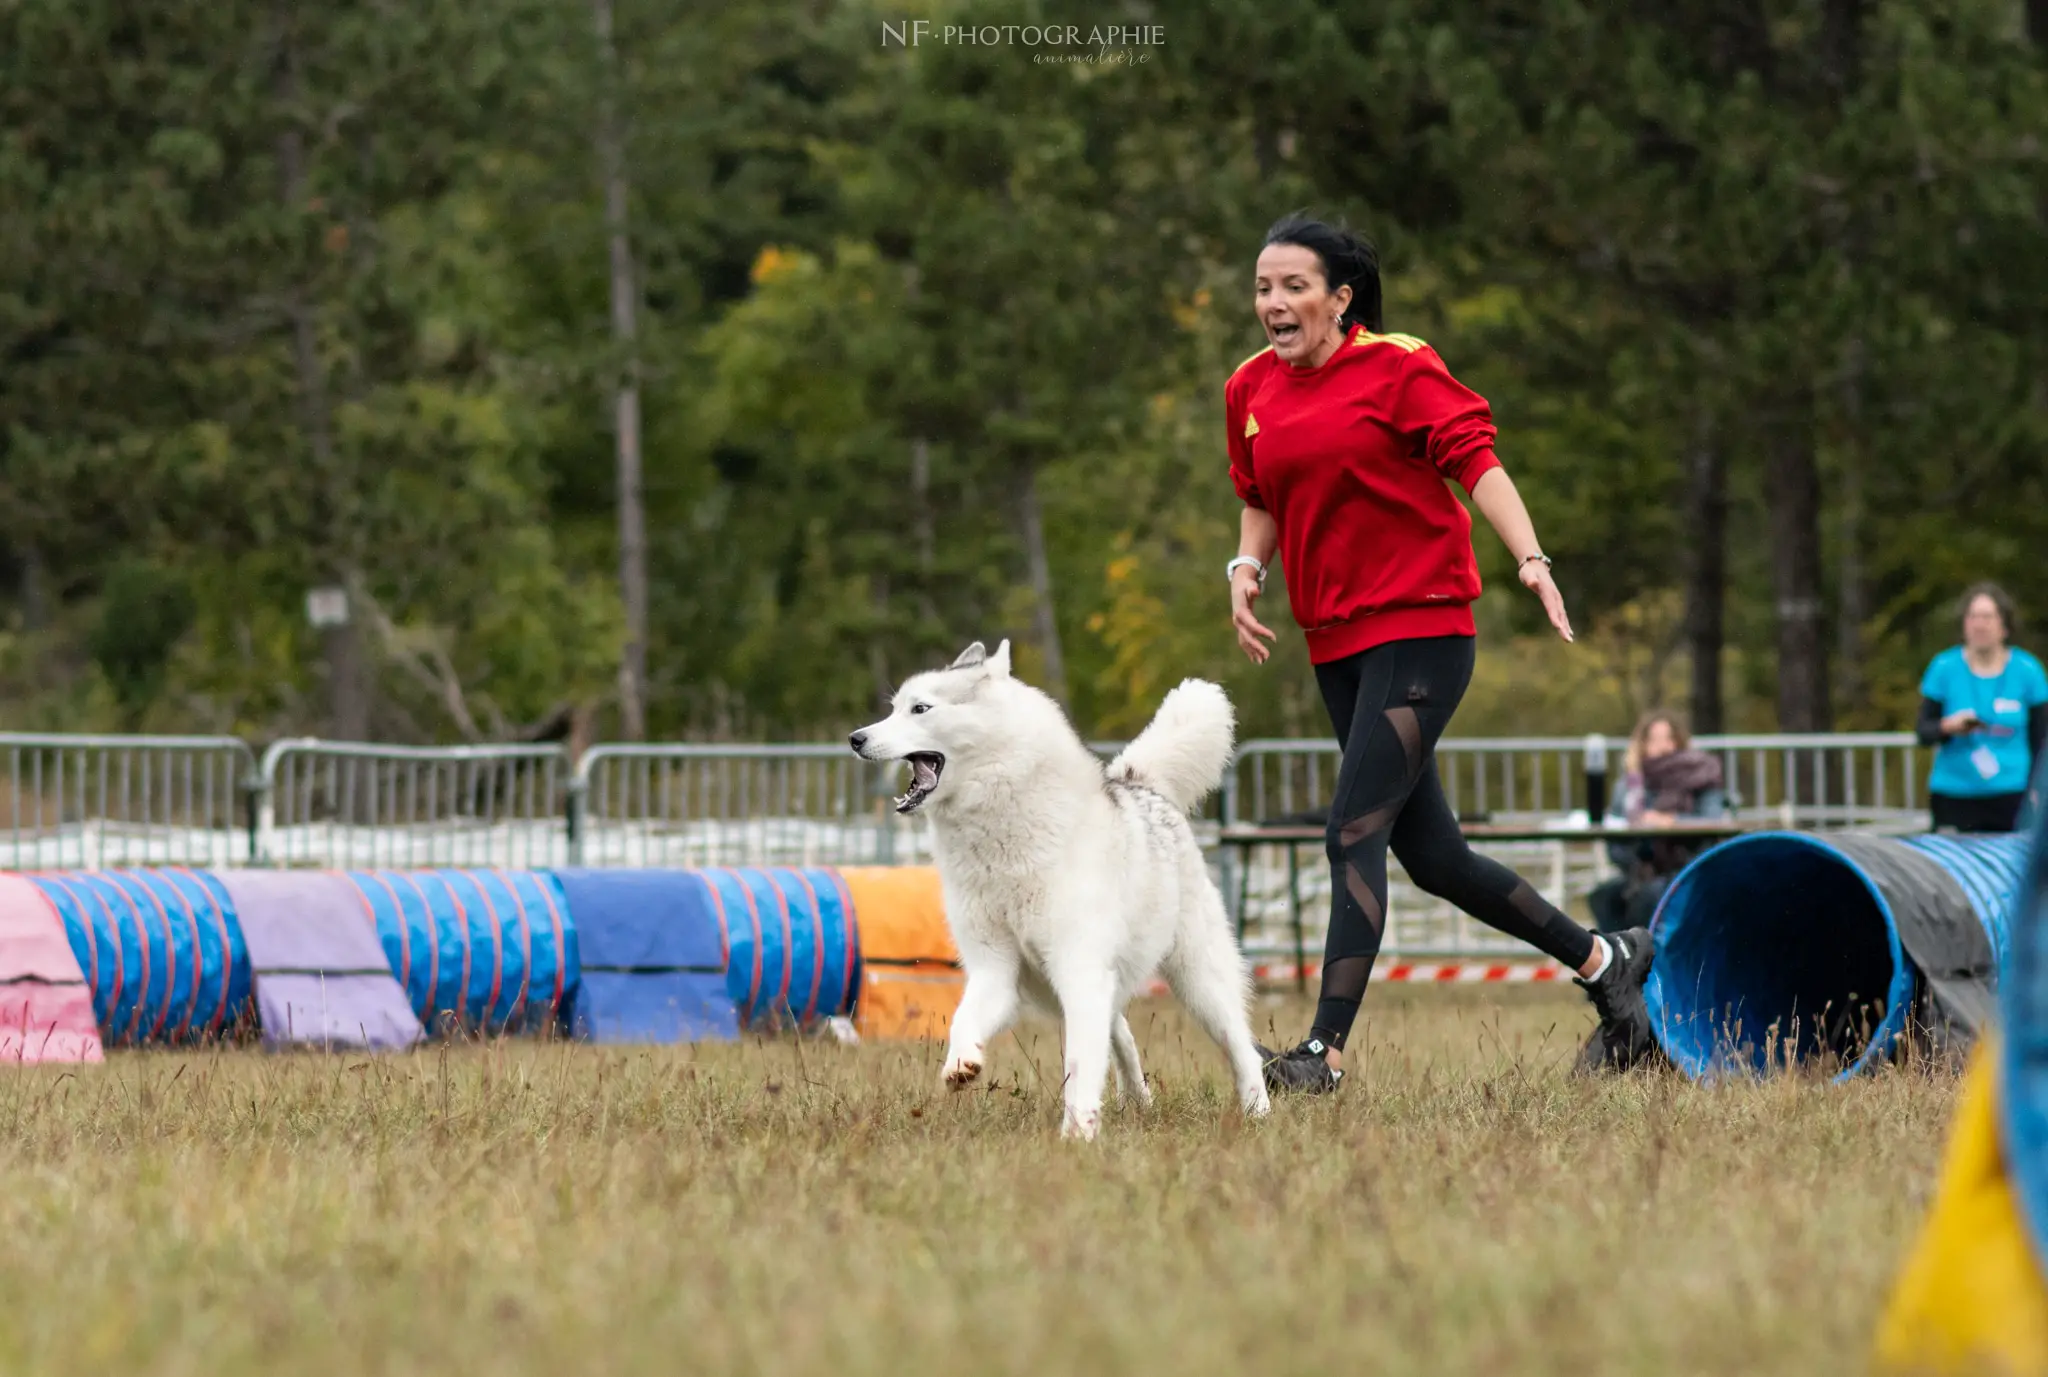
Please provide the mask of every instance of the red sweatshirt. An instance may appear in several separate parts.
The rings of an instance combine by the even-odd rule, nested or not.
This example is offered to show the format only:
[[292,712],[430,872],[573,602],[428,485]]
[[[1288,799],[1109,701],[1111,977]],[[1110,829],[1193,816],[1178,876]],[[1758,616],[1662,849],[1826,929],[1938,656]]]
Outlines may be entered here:
[[1413,336],[1372,334],[1359,326],[1325,363],[1315,369],[1298,369],[1265,350],[1238,366],[1225,388],[1231,476],[1243,502],[1274,514],[1293,617],[1305,630],[1312,663],[1326,663],[1396,639],[1476,634],[1470,605],[1482,591],[1471,543],[1471,518],[1444,481],[1455,480],[1469,492],[1485,472],[1500,465],[1491,448],[1496,434],[1486,400],[1451,377],[1437,353]]

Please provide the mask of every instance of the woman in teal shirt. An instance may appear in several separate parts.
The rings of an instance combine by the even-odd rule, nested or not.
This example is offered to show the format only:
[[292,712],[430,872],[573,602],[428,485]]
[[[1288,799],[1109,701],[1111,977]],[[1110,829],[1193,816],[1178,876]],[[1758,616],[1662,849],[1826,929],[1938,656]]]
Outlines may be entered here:
[[2012,602],[1998,585],[1980,582],[1965,593],[1962,603],[1962,644],[1938,653],[1923,676],[1917,734],[1921,744],[1938,748],[1929,786],[1934,827],[1968,832],[2008,832],[2015,828],[2037,758],[2048,735],[2048,675],[2034,655],[2008,645],[2014,622]]

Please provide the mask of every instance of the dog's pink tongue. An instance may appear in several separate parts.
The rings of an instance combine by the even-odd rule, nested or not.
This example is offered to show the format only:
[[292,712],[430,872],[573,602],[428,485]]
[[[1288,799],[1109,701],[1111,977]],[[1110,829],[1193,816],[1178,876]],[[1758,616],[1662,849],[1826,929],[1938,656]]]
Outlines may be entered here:
[[928,761],[922,760],[912,761],[913,779],[915,787],[921,790],[928,790],[936,786],[938,776],[936,771]]

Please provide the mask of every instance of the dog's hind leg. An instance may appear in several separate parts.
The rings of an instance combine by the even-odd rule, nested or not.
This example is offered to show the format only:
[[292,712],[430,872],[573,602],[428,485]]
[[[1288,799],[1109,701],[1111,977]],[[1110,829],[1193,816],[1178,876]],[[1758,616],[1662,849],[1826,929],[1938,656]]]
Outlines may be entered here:
[[1243,1110],[1255,1118],[1269,1113],[1270,1101],[1264,1082],[1261,1058],[1254,1042],[1246,1006],[1249,978],[1218,902],[1215,915],[1198,914],[1182,932],[1180,942],[1162,971],[1172,989],[1199,1026],[1212,1037],[1229,1061]]
[[1113,1024],[1122,1022],[1115,1007],[1113,978],[1104,970],[1081,973],[1067,972],[1053,979],[1061,1002],[1066,1048],[1062,1138],[1094,1139],[1099,1128],[1103,1095],[1109,1071]]
[[1117,1014],[1112,1029],[1112,1046],[1115,1057],[1114,1065],[1120,1094],[1143,1108],[1150,1106],[1152,1095],[1144,1079],[1137,1045],[1125,1016]]

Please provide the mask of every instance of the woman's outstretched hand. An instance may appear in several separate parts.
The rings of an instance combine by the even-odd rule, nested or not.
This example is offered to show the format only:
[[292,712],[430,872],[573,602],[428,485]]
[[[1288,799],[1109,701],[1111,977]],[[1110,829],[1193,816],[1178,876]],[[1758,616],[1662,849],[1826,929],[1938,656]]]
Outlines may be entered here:
[[1575,639],[1562,597],[1552,578],[1549,566],[1532,558],[1520,566],[1519,575],[1523,584],[1537,594],[1552,626],[1563,640],[1569,643]]
[[1255,572],[1246,566],[1233,572],[1231,584],[1232,620],[1240,647],[1255,664],[1264,664],[1271,655],[1271,648],[1260,641],[1261,636],[1268,642],[1276,639],[1274,632],[1259,622],[1252,610],[1252,605],[1262,592]]

